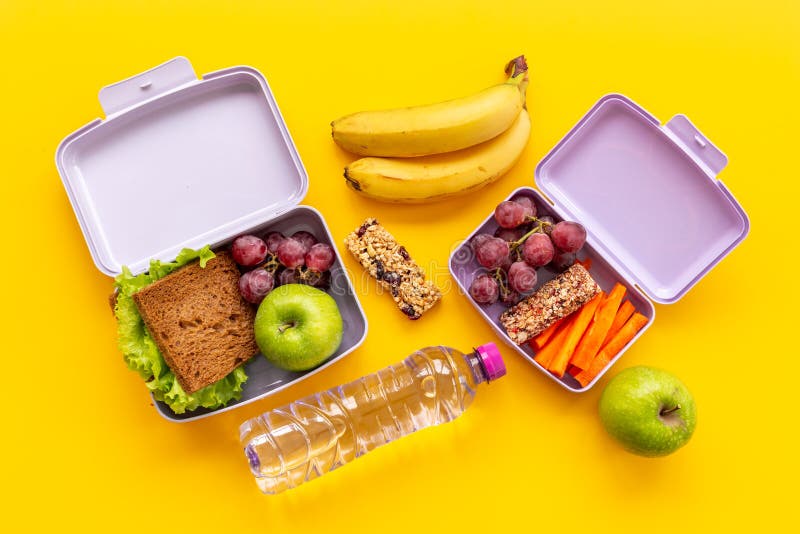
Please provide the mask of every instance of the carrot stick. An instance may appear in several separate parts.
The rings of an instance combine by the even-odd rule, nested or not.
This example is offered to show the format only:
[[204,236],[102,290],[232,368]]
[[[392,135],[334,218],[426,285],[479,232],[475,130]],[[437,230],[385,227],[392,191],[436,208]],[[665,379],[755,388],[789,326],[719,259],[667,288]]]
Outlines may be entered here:
[[587,369],[598,352],[613,322],[626,291],[625,287],[617,283],[596,311],[594,319],[576,348],[572,359],[571,364],[582,369]]
[[646,317],[636,311],[619,331],[602,350],[609,354],[609,360],[618,354],[631,339],[646,325],[648,321]]
[[595,378],[622,349],[626,345],[633,339],[636,335],[647,323],[648,319],[643,315],[635,312],[624,325],[613,337],[609,342],[598,354],[594,359],[588,369],[580,373],[575,377],[582,386],[585,386]]
[[540,350],[547,342],[564,322],[565,318],[560,318],[549,327],[535,337],[531,342],[531,346],[536,350]]
[[573,377],[577,376],[581,371],[582,373],[582,369],[579,368],[572,365],[570,365],[569,367],[568,365],[567,373],[573,376]]
[[591,258],[585,258],[587,259],[580,260],[576,260],[576,262],[581,264],[587,271],[591,269],[592,263],[592,262]]
[[601,350],[622,327],[631,316],[635,310],[634,306],[628,301],[622,303],[617,312],[613,322],[601,345]]
[[583,387],[587,386],[594,378],[610,361],[607,357],[607,354],[601,350],[601,352],[593,359],[589,369],[583,371],[573,376],[581,385]]
[[562,378],[568,363],[575,349],[593,317],[599,305],[605,298],[605,294],[600,292],[584,305],[576,312],[577,316],[570,326],[565,339],[559,346],[547,369]]
[[558,348],[564,341],[572,323],[576,318],[579,312],[576,312],[571,314],[562,320],[562,325],[546,344],[541,349],[537,351],[534,357],[535,361],[547,369],[549,364],[556,352]]

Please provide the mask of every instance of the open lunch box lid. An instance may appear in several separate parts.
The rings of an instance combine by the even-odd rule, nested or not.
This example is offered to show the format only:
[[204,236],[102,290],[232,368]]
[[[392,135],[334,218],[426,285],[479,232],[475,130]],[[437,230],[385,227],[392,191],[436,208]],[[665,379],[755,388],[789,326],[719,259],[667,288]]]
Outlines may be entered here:
[[611,94],[602,98],[539,163],[535,171],[535,183],[569,218],[582,222],[587,229],[587,240],[656,302],[671,303],[678,300],[744,238],[749,230],[749,218],[734,197],[716,176],[727,165],[727,158],[684,115],[677,115],[664,125],[626,96]]
[[197,77],[188,59],[180,56],[152,69],[102,89],[98,95],[107,118],[95,120],[63,139],[56,153],[57,167],[96,266],[107,275],[118,275],[125,264],[135,274],[146,271],[152,258],[171,262],[184,247],[197,248],[216,243],[296,206],[307,193],[308,177],[265,78],[257,70],[243,66],[224,69]]

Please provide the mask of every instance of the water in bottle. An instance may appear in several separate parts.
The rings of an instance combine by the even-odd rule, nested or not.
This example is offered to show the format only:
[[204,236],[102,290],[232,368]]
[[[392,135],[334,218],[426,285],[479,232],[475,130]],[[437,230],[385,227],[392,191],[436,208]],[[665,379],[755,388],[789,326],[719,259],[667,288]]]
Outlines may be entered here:
[[422,428],[450,421],[460,415],[471,404],[478,384],[493,381],[505,374],[505,367],[497,347],[489,342],[466,354],[449,347],[437,346],[420,349],[401,362],[347,384],[304,398],[251,419],[240,425],[240,436],[247,460],[261,490],[270,494],[278,493],[324,474],[378,447]]

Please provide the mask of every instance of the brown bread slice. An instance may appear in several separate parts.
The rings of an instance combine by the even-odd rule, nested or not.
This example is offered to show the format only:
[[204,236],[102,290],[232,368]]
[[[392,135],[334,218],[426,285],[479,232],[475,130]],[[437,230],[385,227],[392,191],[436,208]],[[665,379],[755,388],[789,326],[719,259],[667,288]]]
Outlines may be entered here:
[[188,393],[192,393],[223,378],[258,352],[253,328],[255,311],[241,296],[238,289],[239,270],[228,252],[220,252],[202,268],[195,261],[142,289],[132,296],[148,330],[183,389]]

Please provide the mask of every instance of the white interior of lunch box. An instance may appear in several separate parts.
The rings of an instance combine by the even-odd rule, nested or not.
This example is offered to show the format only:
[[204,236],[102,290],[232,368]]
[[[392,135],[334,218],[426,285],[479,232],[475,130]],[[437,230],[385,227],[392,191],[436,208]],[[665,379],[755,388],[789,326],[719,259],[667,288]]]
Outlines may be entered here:
[[237,233],[300,202],[307,190],[307,176],[263,80],[245,69],[219,77],[191,83],[179,90],[142,103],[133,109],[117,114],[69,139],[59,148],[58,163],[90,246],[94,246],[98,267],[109,275],[117,274],[125,264],[135,273],[144,271],[151,257],[169,261],[184,247],[195,248]]

